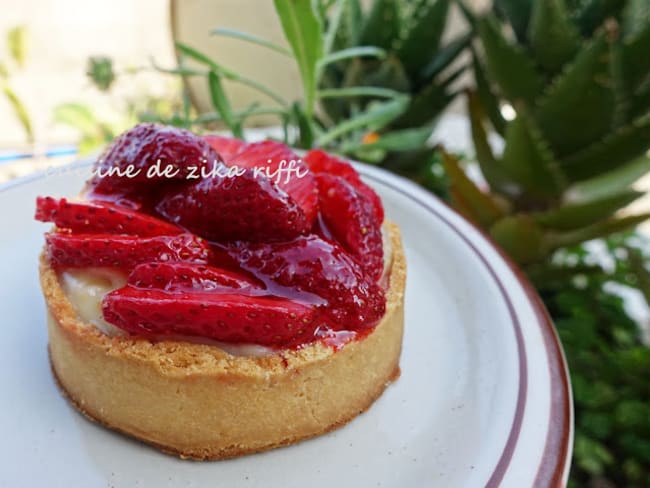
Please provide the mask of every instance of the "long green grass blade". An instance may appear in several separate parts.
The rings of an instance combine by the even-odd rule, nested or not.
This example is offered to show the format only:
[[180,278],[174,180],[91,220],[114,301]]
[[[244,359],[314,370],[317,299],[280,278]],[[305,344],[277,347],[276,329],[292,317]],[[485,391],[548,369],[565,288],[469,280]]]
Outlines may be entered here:
[[379,59],[383,59],[386,55],[386,51],[380,48],[369,46],[357,46],[334,52],[320,59],[317,65],[317,69],[320,70],[329,64],[352,58],[367,57],[371,57]]
[[220,27],[212,30],[210,34],[233,38],[241,40],[265,47],[272,50],[288,56],[293,56],[290,50],[258,36],[233,29],[225,28]]
[[235,137],[242,138],[243,134],[241,124],[234,114],[229,100],[223,88],[221,81],[221,77],[214,71],[210,71],[208,75],[208,84],[212,103],[215,109],[221,116],[223,121],[232,132]]

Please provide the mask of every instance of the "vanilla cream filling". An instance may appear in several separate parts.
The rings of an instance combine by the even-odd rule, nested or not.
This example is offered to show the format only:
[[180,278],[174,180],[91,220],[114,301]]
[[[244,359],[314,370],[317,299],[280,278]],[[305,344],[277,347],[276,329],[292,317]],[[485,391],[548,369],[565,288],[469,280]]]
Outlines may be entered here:
[[[110,324],[103,319],[101,303],[104,296],[109,293],[126,285],[127,281],[127,274],[112,268],[91,268],[77,269],[71,268],[60,273],[59,278],[64,292],[76,311],[82,322],[90,326],[94,326],[109,336],[127,335],[124,331]],[[262,356],[275,353],[272,349],[263,346],[252,344],[234,344],[194,337],[180,336],[165,336],[164,339],[174,339],[217,346],[228,353],[237,356]],[[382,227],[384,258],[384,269],[381,282],[388,286],[388,275],[392,262],[392,255],[391,242],[387,232]]]

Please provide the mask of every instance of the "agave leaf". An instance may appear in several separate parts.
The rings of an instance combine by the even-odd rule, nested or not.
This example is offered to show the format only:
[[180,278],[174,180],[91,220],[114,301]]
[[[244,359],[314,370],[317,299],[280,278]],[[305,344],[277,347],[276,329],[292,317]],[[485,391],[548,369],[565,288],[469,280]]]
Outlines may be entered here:
[[497,221],[490,229],[490,234],[495,241],[517,262],[521,264],[526,264],[537,261],[545,255],[543,235],[543,231],[529,215],[518,215],[508,216]]
[[532,16],[529,28],[529,36],[531,48],[535,55],[537,62],[545,69],[552,74],[560,70],[563,65],[573,57],[580,47],[581,40],[578,32],[572,23],[565,5],[564,0],[546,0],[533,2]]
[[561,158],[601,138],[609,132],[614,117],[615,101],[609,64],[609,47],[604,31],[595,38],[593,42],[581,51],[572,63],[567,65],[561,74],[557,76],[553,83],[540,100],[536,112],[536,118],[540,127],[557,156]]
[[473,143],[476,153],[476,157],[482,173],[492,190],[507,195],[513,195],[516,191],[516,186],[495,157],[487,138],[487,134],[483,125],[483,108],[476,93],[470,92],[467,95],[468,109]]
[[527,37],[528,27],[530,20],[532,4],[534,2],[529,1],[515,0],[495,0],[495,5],[500,12],[507,18],[520,43],[527,43]]
[[489,226],[504,216],[504,212],[495,199],[488,194],[481,191],[477,186],[466,174],[461,168],[456,157],[443,150],[443,165],[447,176],[449,180],[450,191],[461,201],[464,208],[468,213],[471,220],[483,227]]
[[361,32],[360,39],[360,44],[376,46],[388,50],[392,49],[394,40],[399,37],[400,27],[400,8],[397,1],[392,0],[374,0],[371,10],[364,22]]
[[361,33],[361,27],[364,23],[362,10],[359,0],[343,0],[341,17],[332,48],[336,50],[358,45]]
[[607,136],[602,140],[566,158],[562,162],[563,169],[571,181],[581,181],[615,169],[625,162],[638,158],[648,149],[650,138],[650,112],[638,118],[628,125]]
[[471,34],[467,33],[449,42],[442,48],[438,50],[430,61],[421,70],[417,77],[419,83],[428,83],[452,63],[467,46],[471,39]]
[[285,36],[291,47],[301,75],[305,101],[305,112],[309,118],[313,114],[316,97],[316,92],[318,80],[317,65],[318,60],[322,57],[324,49],[322,26],[312,7],[311,0],[274,0],[275,8],[282,25]]
[[650,46],[650,21],[648,21],[643,28],[634,35],[623,39],[616,47],[620,63],[619,68],[623,86],[625,100],[629,106],[630,116],[640,115],[648,111],[650,107],[650,98],[647,94],[650,90],[650,56],[648,56],[648,46]]
[[598,199],[607,197],[609,195],[627,190],[635,182],[650,171],[650,158],[643,156],[611,171],[573,185],[565,192],[565,200],[573,202],[578,202]]
[[532,214],[533,217],[538,224],[546,228],[566,231],[588,226],[608,217],[629,204],[645,193],[632,190],[625,190],[620,192],[609,195],[603,198],[583,203],[569,204],[544,212]]
[[498,97],[494,94],[477,53],[473,49],[473,67],[477,93],[493,127],[501,136],[505,135],[506,122],[500,110]]
[[608,16],[616,17],[618,11],[623,6],[625,2],[620,0],[585,0],[580,3],[579,8],[574,16],[582,34],[588,36],[602,24]]
[[233,112],[230,102],[223,88],[221,81],[221,77],[214,71],[210,71],[208,75],[208,83],[209,91],[212,103],[217,113],[221,115],[223,121],[231,131],[235,137],[242,138],[243,134],[242,127],[240,122]]
[[529,196],[542,198],[553,198],[560,195],[565,186],[565,180],[558,163],[539,131],[527,114],[520,107],[517,117],[507,125],[505,140],[505,148],[501,159],[501,163],[504,169],[519,185]]
[[543,87],[543,82],[527,54],[520,46],[508,42],[493,15],[489,15],[478,22],[478,32],[485,51],[485,58],[487,70],[498,85],[502,94],[512,102],[522,99],[529,103],[533,102]]
[[625,39],[633,38],[639,35],[642,31],[647,30],[650,19],[650,2],[647,0],[627,0],[626,4],[623,11],[621,24]]
[[434,81],[418,93],[414,95],[408,108],[405,113],[391,125],[395,128],[401,128],[412,127],[426,124],[437,118],[442,111],[458,93],[450,93],[450,87],[459,77],[465,70],[464,66],[453,72],[444,80],[440,82]]
[[421,69],[438,50],[441,38],[446,22],[450,0],[436,0],[427,2],[416,12],[416,18],[411,19],[408,31],[397,51],[397,55],[409,76],[414,79]]
[[639,224],[650,218],[650,213],[646,213],[624,217],[608,219],[580,229],[568,232],[546,233],[544,237],[544,246],[548,253],[561,247],[571,246],[577,244],[634,228]]
[[345,76],[344,86],[374,86],[387,88],[402,92],[410,92],[411,88],[411,83],[399,59],[393,55],[389,55],[386,59],[380,62],[372,60],[368,61],[356,59],[350,64]]

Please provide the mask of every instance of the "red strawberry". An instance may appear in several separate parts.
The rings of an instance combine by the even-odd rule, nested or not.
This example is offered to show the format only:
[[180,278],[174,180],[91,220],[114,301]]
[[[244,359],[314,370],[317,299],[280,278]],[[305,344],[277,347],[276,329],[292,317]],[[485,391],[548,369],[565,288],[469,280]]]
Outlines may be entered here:
[[324,173],[342,177],[356,189],[360,193],[367,197],[371,201],[378,220],[382,224],[384,217],[384,212],[382,203],[379,197],[374,190],[364,183],[357,172],[352,165],[321,150],[318,149],[307,152],[304,158],[305,162],[314,174]]
[[247,143],[241,139],[215,135],[206,135],[202,137],[221,157],[225,163],[229,161],[246,147]]
[[295,202],[268,179],[261,177],[255,177],[251,169],[241,170],[245,173],[234,177],[216,177],[203,180],[166,197],[156,207],[157,211],[168,220],[181,226],[212,241],[226,242],[237,240],[259,241],[278,240],[287,240],[307,231],[310,227],[304,214]]
[[125,234],[141,236],[172,235],[183,233],[182,229],[157,218],[116,205],[106,202],[71,202],[64,198],[60,199],[49,197],[38,197],[37,201],[35,219],[44,222],[53,222],[58,228],[67,229],[75,233]]
[[210,251],[206,243],[199,238],[190,234],[183,234],[172,236],[141,237],[104,234],[71,234],[55,232],[46,234],[46,246],[50,263],[55,267],[116,267],[126,269],[130,269],[141,263],[155,261],[186,261],[204,263],[209,259]]
[[189,335],[236,343],[253,343],[269,346],[284,346],[301,344],[312,340],[318,324],[313,308],[285,299],[270,297],[253,297],[239,294],[233,289],[231,293],[197,292],[170,293],[160,290],[135,288],[130,285],[105,295],[102,305],[104,319],[129,333],[153,335]]
[[[183,180],[194,176],[190,167],[194,166],[198,169],[206,167],[211,168],[220,158],[205,140],[189,131],[173,127],[147,123],[138,125],[127,131],[114,140],[97,162],[95,166],[95,175],[89,184],[95,193],[106,194],[124,194],[145,189],[149,190],[173,181]],[[150,174],[155,165],[163,173],[168,166],[171,172],[165,176]],[[117,170],[124,172],[130,167],[132,171],[128,174],[117,175]]]
[[[260,142],[249,144],[233,158],[228,161],[228,165],[249,168],[258,168],[259,174],[265,174],[294,200],[302,210],[308,222],[312,223],[318,210],[317,206],[318,202],[317,189],[313,176],[306,165],[290,148],[279,142],[267,140]],[[283,168],[291,171],[282,172]]]
[[128,283],[133,286],[139,288],[158,289],[170,292],[188,291],[222,291],[226,290],[253,293],[264,293],[263,289],[254,280],[237,273],[205,265],[185,262],[170,262],[168,263],[147,263],[136,266],[129,276]]
[[254,274],[266,284],[268,290],[274,294],[296,298],[304,302],[310,302],[322,308],[335,323],[330,325],[335,328],[352,329],[371,327],[383,316],[385,309],[385,296],[382,288],[364,273],[357,262],[352,258],[336,243],[327,241],[315,235],[299,237],[291,242],[241,245],[230,247],[230,254],[240,262],[242,268]]
[[383,239],[381,231],[381,224],[373,211],[372,203],[343,178],[323,173],[317,176],[319,191],[321,214],[326,226],[332,234],[361,264],[364,270],[375,280],[379,279],[383,271]]

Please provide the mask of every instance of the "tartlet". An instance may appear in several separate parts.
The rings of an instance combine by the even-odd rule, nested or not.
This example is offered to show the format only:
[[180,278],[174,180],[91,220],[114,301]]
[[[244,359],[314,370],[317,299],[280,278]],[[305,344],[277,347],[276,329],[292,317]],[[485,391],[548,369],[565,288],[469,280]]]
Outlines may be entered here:
[[[81,413],[105,426],[141,440],[173,455],[202,460],[227,458],[287,445],[336,429],[369,408],[398,374],[404,322],[403,314],[406,265],[397,225],[386,221],[381,228],[385,245],[380,272],[375,258],[345,260],[372,277],[374,307],[381,297],[381,315],[336,310],[335,299],[312,301],[312,291],[301,285],[286,293],[286,275],[263,275],[269,262],[263,261],[255,278],[278,280],[240,290],[210,286],[209,290],[190,288],[187,280],[177,283],[177,276],[160,291],[158,284],[133,280],[134,273],[146,276],[158,265],[131,263],[128,258],[111,263],[128,277],[131,296],[156,298],[142,306],[138,301],[124,301],[119,289],[102,297],[104,319],[112,323],[110,331],[80,313],[79,304],[68,293],[62,275],[70,269],[89,267],[84,252],[61,254],[58,240],[74,242],[75,235],[87,236],[98,226],[103,236],[113,221],[65,220],[62,210],[44,215],[45,203],[40,202],[36,217],[70,229],[56,228],[48,237],[46,248],[40,259],[40,278],[48,312],[49,351],[53,374],[63,393]],[[219,331],[204,322],[199,329],[190,318],[178,315],[178,327],[169,328],[171,317],[154,318],[172,309],[156,300],[162,295],[180,300],[217,295],[205,308],[214,307],[219,314],[224,299],[231,300],[236,290],[246,295],[245,300],[275,300],[282,305],[294,302],[319,324],[300,332],[255,335],[250,329]],[[130,195],[116,192],[115,181],[92,180],[83,200],[101,203],[106,194],[112,196],[111,204],[158,218],[166,212],[146,210],[147,205],[134,204]],[[311,224],[324,242],[336,241],[338,223],[322,223],[324,211],[317,205],[327,205],[326,199],[335,197],[329,176],[316,177],[321,191]],[[235,161],[245,145],[239,140],[207,139],[226,161]],[[250,272],[252,261],[244,259],[261,244],[240,243],[249,230],[230,226],[228,240],[246,248],[245,254],[235,254]],[[178,267],[187,270],[199,265],[203,281],[193,280],[190,286],[206,286],[204,267],[212,269],[214,261],[204,262],[193,253],[189,262]],[[179,226],[214,240],[219,231],[202,229],[167,217],[160,221]],[[268,244],[276,250],[305,236],[283,236],[281,242]],[[311,170],[323,167],[324,152],[313,152]],[[374,194],[360,197],[364,211],[373,212]],[[119,139],[98,165],[106,164]],[[184,253],[173,254],[171,270],[175,259],[188,259]],[[273,235],[287,230],[282,226],[274,226]],[[155,135],[170,129],[154,126]],[[258,344],[255,348],[240,346],[239,342]],[[119,231],[131,233],[128,221]],[[133,303],[138,304],[137,314],[127,308]],[[236,319],[223,325],[237,329]],[[241,146],[231,154],[226,154],[232,145]],[[216,249],[223,252],[224,243],[215,243]],[[92,264],[107,267],[106,260]],[[69,266],[76,258],[82,265]],[[159,306],[157,315],[148,311]]]

